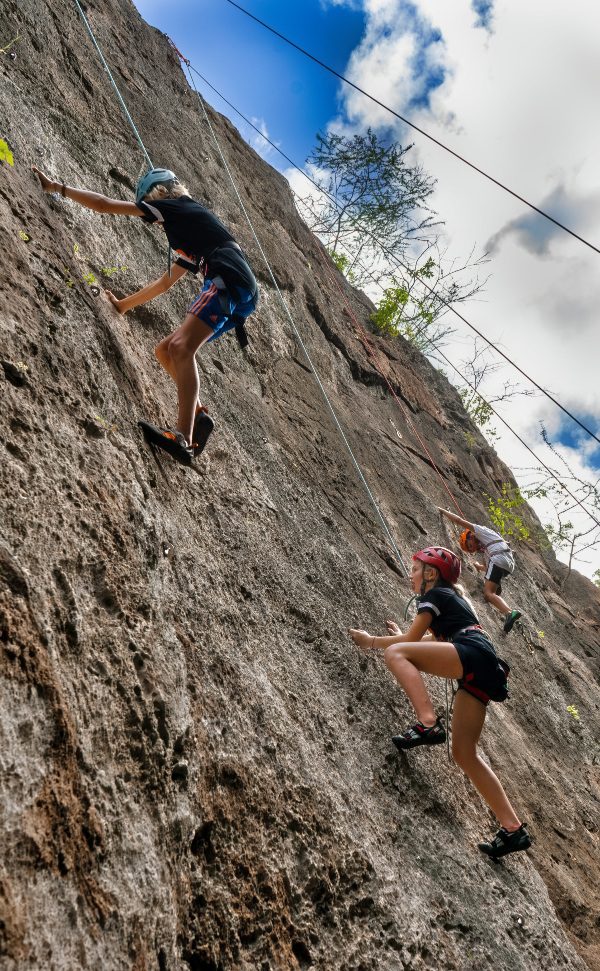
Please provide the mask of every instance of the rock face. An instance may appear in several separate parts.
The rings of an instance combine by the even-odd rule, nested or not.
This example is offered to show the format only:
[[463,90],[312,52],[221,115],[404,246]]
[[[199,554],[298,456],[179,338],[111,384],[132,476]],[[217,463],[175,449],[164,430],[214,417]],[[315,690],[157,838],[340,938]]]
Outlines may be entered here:
[[[167,295],[126,317],[118,317],[90,283],[128,293],[164,272],[167,247],[159,232],[135,220],[103,217],[41,192],[29,169],[32,162],[65,182],[127,199],[144,161],[73,4],[64,0],[2,0],[4,42],[19,34],[15,59],[0,54],[0,135],[11,147],[15,165],[0,164],[2,267],[0,465],[4,503],[0,544],[0,956],[6,969],[217,971],[316,968],[328,970],[600,968],[598,872],[598,686],[600,591],[534,542],[518,546],[518,574],[509,591],[526,614],[523,628],[502,641],[472,565],[465,562],[465,583],[513,671],[511,701],[490,708],[482,745],[538,842],[530,853],[493,866],[474,847],[495,825],[471,787],[442,751],[396,755],[389,738],[412,719],[408,704],[378,657],[365,657],[347,640],[348,625],[382,632],[387,616],[400,619],[410,593],[242,217],[197,102],[165,37],[144,23],[128,0],[89,2],[87,13],[154,163],[174,167],[196,196],[214,208],[244,245],[263,285],[246,354],[230,336],[200,352],[202,389],[218,427],[195,472],[167,463],[163,479],[136,431],[139,416],[174,420],[175,390],[153,358],[152,347],[179,322],[199,282],[185,279]],[[228,120],[207,109],[230,167],[297,326],[404,558],[430,542],[456,543],[434,510],[449,501],[414,431],[416,426],[467,516],[486,522],[486,499],[513,478],[468,420],[453,387],[407,344],[373,339],[380,364],[403,405],[399,408],[376,370],[354,319],[367,326],[371,304],[342,280],[296,213],[287,183],[243,142]],[[444,684],[431,681],[436,703],[444,709]]]

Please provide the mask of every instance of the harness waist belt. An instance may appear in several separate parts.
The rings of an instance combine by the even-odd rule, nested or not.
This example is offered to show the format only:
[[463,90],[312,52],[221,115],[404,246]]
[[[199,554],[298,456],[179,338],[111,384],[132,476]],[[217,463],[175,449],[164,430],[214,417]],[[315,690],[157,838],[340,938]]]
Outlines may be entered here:
[[453,635],[451,639],[452,641],[456,638],[462,634],[473,631],[479,632],[485,636],[489,641],[489,636],[485,630],[479,625],[470,625],[460,630]]
[[242,254],[242,249],[236,241],[232,240],[221,244],[213,249],[209,255],[205,258],[208,263],[211,260],[217,252],[223,249],[229,248],[233,248]]

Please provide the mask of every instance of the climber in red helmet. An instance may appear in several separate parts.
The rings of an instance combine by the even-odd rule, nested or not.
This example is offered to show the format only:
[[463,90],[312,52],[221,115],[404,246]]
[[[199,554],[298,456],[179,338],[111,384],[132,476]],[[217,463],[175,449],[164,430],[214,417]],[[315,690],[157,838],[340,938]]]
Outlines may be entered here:
[[489,637],[481,627],[473,608],[457,584],[461,568],[460,559],[451,551],[441,547],[428,547],[414,554],[411,575],[412,587],[418,597],[417,615],[405,635],[395,623],[388,621],[389,636],[375,636],[363,630],[351,629],[350,634],[355,643],[364,650],[383,648],[386,665],[406,693],[419,721],[392,740],[398,749],[405,750],[418,746],[438,745],[446,740],[446,732],[441,718],[437,717],[421,673],[458,680],[459,689],[455,699],[452,723],[452,744],[453,756],[497,818],[501,827],[492,841],[479,843],[480,850],[495,859],[530,846],[531,840],[525,825],[517,816],[499,780],[476,749],[483,726],[489,700],[502,702],[508,697],[507,684],[508,666],[498,658]]

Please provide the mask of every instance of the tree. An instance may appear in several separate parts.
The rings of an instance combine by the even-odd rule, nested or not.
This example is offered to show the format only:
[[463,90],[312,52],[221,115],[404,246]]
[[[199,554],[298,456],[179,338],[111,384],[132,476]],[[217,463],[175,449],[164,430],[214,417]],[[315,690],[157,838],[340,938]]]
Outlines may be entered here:
[[412,147],[384,141],[370,129],[365,133],[346,136],[331,132],[318,137],[316,146],[308,161],[312,177],[323,191],[298,199],[299,209],[313,231],[322,239],[337,265],[354,285],[371,288],[376,285],[383,293],[372,320],[377,330],[390,336],[402,335],[424,351],[427,344],[439,345],[451,330],[436,324],[447,310],[446,304],[456,304],[473,296],[483,286],[478,279],[463,279],[462,275],[475,270],[485,261],[485,257],[474,261],[472,252],[464,266],[448,259],[440,244],[441,221],[428,203],[436,183],[419,165],[409,165],[407,156]]
[[[554,467],[548,465],[551,474],[540,466],[522,470],[523,478],[527,476],[528,484],[522,491],[527,499],[547,500],[551,517],[543,526],[547,541],[555,550],[566,554],[568,571],[563,581],[563,586],[576,563],[590,563],[582,555],[600,547],[600,479],[594,482],[583,478],[575,473],[565,458],[551,441],[543,424],[541,430],[543,440],[554,458]],[[590,515],[586,518],[583,506]],[[600,570],[595,575],[600,581]]]

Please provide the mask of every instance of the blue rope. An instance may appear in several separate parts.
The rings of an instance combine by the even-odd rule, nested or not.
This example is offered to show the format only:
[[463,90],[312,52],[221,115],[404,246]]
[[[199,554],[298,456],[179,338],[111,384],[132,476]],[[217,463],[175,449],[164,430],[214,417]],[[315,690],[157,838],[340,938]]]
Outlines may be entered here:
[[117,95],[125,115],[138,141],[150,168],[153,168],[153,164],[130,114],[124,100],[114,79],[84,12],[78,0],[74,0],[76,6],[82,18],[91,39],[97,51]]

